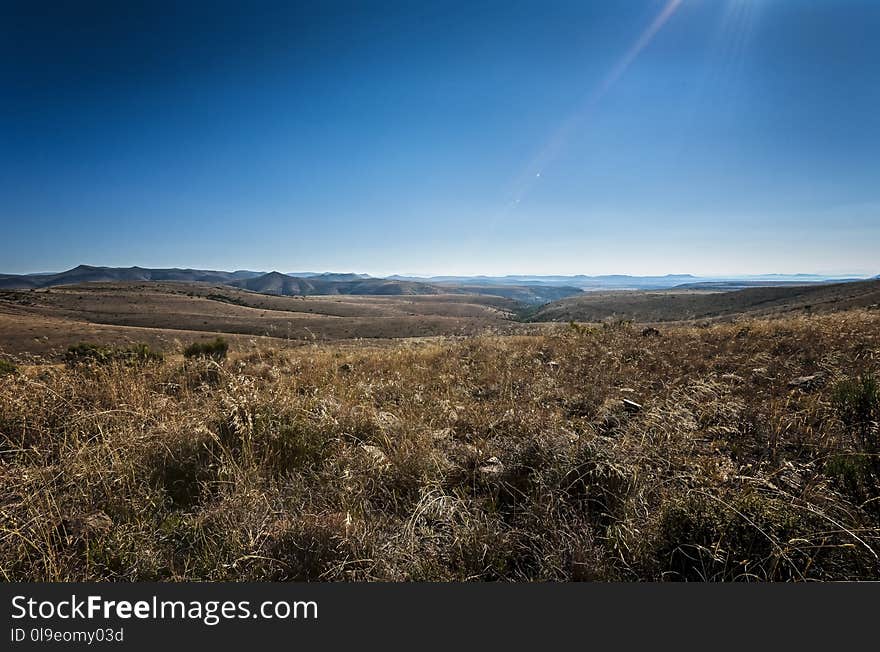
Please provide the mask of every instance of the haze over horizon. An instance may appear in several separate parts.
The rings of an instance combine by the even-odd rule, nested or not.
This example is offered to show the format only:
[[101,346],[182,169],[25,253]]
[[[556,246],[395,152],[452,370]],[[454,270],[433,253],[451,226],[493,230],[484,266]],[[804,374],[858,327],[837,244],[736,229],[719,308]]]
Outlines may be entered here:
[[[863,279],[880,278],[878,274],[859,272],[837,272],[833,273],[805,272],[780,273],[772,272],[741,274],[695,274],[688,272],[665,272],[641,274],[633,274],[612,272],[592,274],[577,273],[567,274],[521,272],[513,271],[496,274],[393,272],[377,274],[349,269],[323,269],[284,271],[276,269],[248,268],[239,267],[209,270],[188,265],[173,265],[162,267],[143,265],[120,265],[116,266],[81,263],[70,269],[44,270],[20,273],[25,276],[53,275],[76,270],[80,268],[137,269],[153,270],[158,269],[168,269],[231,272],[251,272],[259,274],[279,273],[290,276],[337,275],[344,274],[364,275],[377,279],[393,277],[430,279],[435,278],[533,278],[557,278],[630,276],[636,278],[691,277],[698,279],[754,279],[778,277],[786,278],[803,277],[822,279],[865,278]],[[0,269],[0,275],[8,273]]]
[[393,3],[256,4],[92,3],[47,9],[22,2],[5,4],[0,28],[0,152],[0,215],[4,243],[0,273],[56,272],[79,265],[358,272],[380,277],[391,275],[663,275],[673,273],[714,276],[810,273],[835,276],[880,274],[880,64],[880,3],[863,0],[641,0],[627,3]]

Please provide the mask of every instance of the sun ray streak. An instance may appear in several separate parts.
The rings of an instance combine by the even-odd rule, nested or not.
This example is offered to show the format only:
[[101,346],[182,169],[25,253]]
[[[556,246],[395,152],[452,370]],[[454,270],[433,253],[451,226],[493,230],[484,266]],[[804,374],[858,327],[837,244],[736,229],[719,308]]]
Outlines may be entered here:
[[566,119],[526,167],[524,172],[519,178],[511,205],[517,204],[527,193],[544,170],[558,155],[571,136],[586,119],[594,107],[626,72],[638,57],[645,50],[682,4],[684,0],[670,0],[634,43],[616,63],[580,108]]

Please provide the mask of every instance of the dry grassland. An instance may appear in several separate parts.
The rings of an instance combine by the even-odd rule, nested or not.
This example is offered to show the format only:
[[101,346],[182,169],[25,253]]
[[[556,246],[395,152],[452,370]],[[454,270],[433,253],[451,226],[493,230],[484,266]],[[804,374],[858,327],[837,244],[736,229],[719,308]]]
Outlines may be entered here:
[[601,327],[561,326],[545,335],[450,338],[380,347],[321,344],[286,350],[266,347],[234,352],[224,361],[184,360],[172,350],[159,362],[37,367],[0,374],[0,575],[7,580],[802,580],[880,579],[880,391],[880,312],[856,310],[837,314],[663,329],[658,337],[624,324]]

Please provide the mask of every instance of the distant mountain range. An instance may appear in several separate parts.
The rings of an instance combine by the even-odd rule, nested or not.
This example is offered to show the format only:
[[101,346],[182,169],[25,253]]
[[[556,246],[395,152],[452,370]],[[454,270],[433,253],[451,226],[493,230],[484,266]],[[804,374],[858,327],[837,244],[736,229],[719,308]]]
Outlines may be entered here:
[[297,276],[274,271],[269,273],[241,270],[233,272],[171,268],[165,269],[99,267],[81,265],[65,272],[22,275],[0,274],[0,289],[38,289],[94,282],[196,282],[230,286],[260,293],[293,296],[330,295],[429,295],[452,294],[482,294],[502,297],[529,304],[540,304],[578,294],[582,291],[572,286],[557,286],[547,287],[525,284],[471,284],[450,282],[431,283],[414,280],[374,278],[364,274],[342,273],[301,273]]
[[347,273],[339,273],[325,272],[321,273],[309,272],[287,272],[287,276],[303,278],[318,278],[323,280],[344,281],[348,281],[360,279],[368,279],[375,278],[367,274]]
[[590,276],[584,275],[561,276],[513,275],[499,277],[479,276],[445,276],[423,277],[395,275],[387,278],[402,280],[414,280],[423,282],[443,284],[448,283],[476,285],[535,285],[558,286],[562,285],[579,288],[583,290],[646,290],[680,288],[690,288],[697,289],[700,285],[709,290],[712,285],[723,285],[725,289],[729,289],[761,286],[766,287],[787,284],[800,284],[843,282],[865,279],[832,277],[812,274],[776,274],[724,277],[700,277],[689,274],[671,274],[660,276],[605,275]]
[[137,281],[180,281],[218,283],[225,284],[229,282],[258,276],[263,273],[242,270],[233,272],[171,268],[167,269],[153,269],[137,267],[123,268],[100,267],[80,265],[72,269],[58,273],[46,273],[23,275],[0,274],[0,289],[17,289],[40,288],[90,282]]
[[448,292],[445,288],[425,283],[369,278],[364,278],[354,274],[325,274],[306,277],[295,277],[274,271],[260,276],[230,281],[224,284],[266,294],[302,296],[315,295],[414,295],[437,294]]
[[467,283],[473,285],[537,285],[558,286],[563,285],[582,288],[599,288],[603,289],[618,288],[627,288],[640,289],[673,287],[679,284],[701,280],[694,276],[686,274],[679,275],[651,276],[609,275],[595,276],[576,275],[570,276],[544,276],[526,275],[488,276],[452,276],[412,277],[396,275],[387,278],[402,280],[415,280],[433,283]]
[[512,275],[498,277],[480,276],[445,276],[423,277],[395,275],[384,278],[375,278],[366,274],[304,272],[285,274],[275,271],[268,273],[248,270],[226,271],[172,268],[156,269],[138,267],[120,268],[80,265],[64,272],[17,275],[0,273],[0,289],[34,289],[93,282],[149,282],[164,281],[208,283],[226,285],[260,293],[296,296],[323,295],[397,295],[484,294],[498,296],[530,304],[541,304],[580,294],[584,291],[611,290],[658,290],[674,288],[700,290],[729,290],[753,287],[820,284],[862,279],[837,279],[811,274],[784,275],[774,274],[759,276],[717,278],[699,277],[688,274],[675,274],[662,276],[586,275],[564,276]]

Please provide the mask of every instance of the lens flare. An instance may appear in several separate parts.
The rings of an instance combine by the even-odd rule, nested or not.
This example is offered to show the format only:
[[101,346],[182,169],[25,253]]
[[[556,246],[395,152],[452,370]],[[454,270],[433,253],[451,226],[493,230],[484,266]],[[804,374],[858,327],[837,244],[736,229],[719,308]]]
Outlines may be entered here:
[[515,185],[515,191],[510,205],[518,204],[531,188],[542,172],[559,154],[562,148],[576,130],[586,119],[593,108],[623,75],[638,57],[645,50],[682,4],[684,0],[670,0],[633,44],[616,63],[580,108],[566,119],[527,166]]

